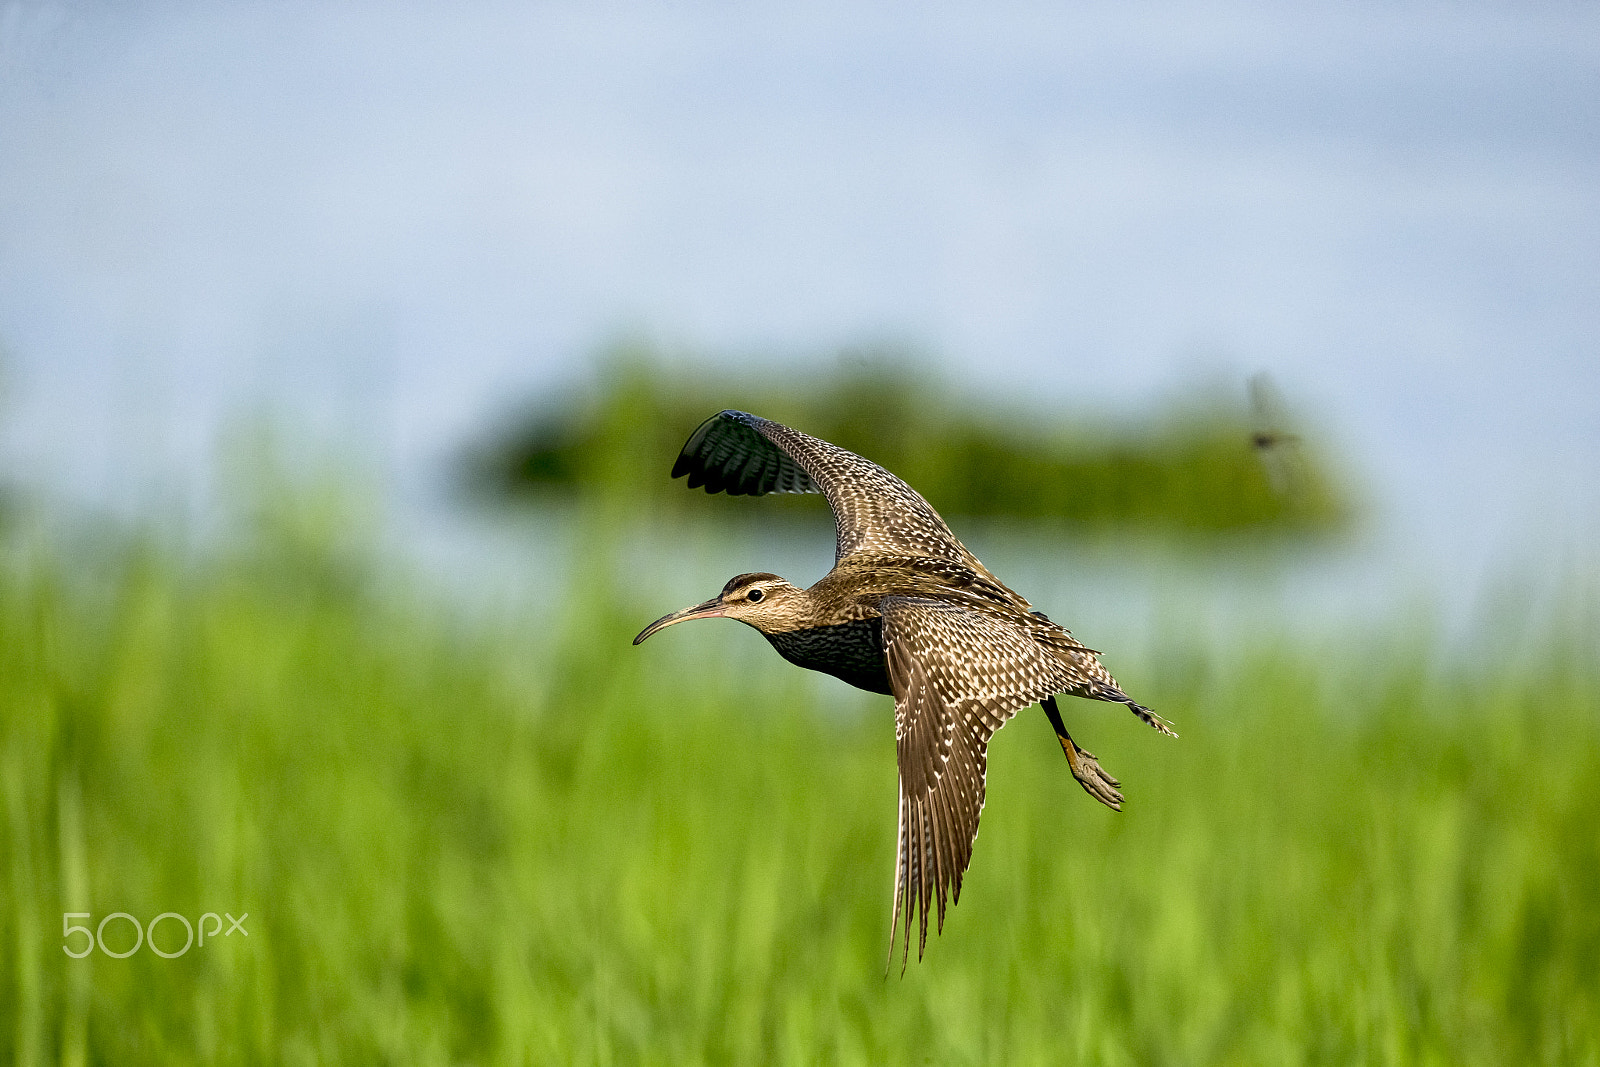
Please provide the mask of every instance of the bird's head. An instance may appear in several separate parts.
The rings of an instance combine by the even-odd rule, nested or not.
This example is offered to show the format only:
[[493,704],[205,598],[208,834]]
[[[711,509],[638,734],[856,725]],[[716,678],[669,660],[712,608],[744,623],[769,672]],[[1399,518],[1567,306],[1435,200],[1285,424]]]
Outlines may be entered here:
[[661,629],[680,622],[703,618],[724,617],[742,621],[765,633],[781,631],[794,628],[795,621],[803,615],[806,593],[777,575],[764,572],[739,574],[729,581],[717,597],[663,617],[646,627],[633,641],[636,646]]

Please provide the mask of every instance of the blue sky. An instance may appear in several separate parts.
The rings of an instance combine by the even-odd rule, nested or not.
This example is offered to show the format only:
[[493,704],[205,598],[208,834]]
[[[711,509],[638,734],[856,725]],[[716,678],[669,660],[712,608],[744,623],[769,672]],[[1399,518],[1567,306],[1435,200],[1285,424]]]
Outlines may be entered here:
[[1581,536],[1600,522],[1600,7],[1590,4],[1443,3],[765,4],[50,3],[0,2],[0,464],[16,478],[119,506],[151,484],[203,485],[220,428],[243,409],[271,403],[414,485],[427,484],[460,441],[515,400],[579,376],[595,347],[625,332],[788,375],[839,345],[886,339],[918,345],[948,376],[1025,407],[1141,409],[1196,382],[1266,370],[1334,436],[1418,543],[1551,525]]

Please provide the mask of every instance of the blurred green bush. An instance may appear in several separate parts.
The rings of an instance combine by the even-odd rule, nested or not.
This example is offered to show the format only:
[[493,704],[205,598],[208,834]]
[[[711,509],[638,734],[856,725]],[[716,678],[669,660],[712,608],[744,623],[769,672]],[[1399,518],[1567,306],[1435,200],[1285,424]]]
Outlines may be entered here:
[[[554,398],[507,420],[468,450],[463,478],[478,494],[497,500],[533,500],[588,490],[605,492],[653,512],[707,507],[666,476],[683,443],[701,421],[726,407],[751,411],[851,449],[898,474],[946,515],[1069,524],[1085,528],[1135,527],[1184,535],[1248,532],[1332,533],[1348,526],[1355,511],[1347,480],[1307,442],[1295,443],[1293,492],[1274,486],[1251,440],[1253,430],[1244,403],[1213,394],[1191,395],[1172,409],[1137,423],[1081,413],[1048,416],[1003,412],[972,403],[925,372],[894,357],[840,360],[832,372],[783,383],[706,369],[667,371],[647,347],[615,349],[600,365],[597,387],[585,395]],[[755,517],[764,512],[739,502],[727,513]],[[772,508],[805,507],[805,503],[777,503]]]

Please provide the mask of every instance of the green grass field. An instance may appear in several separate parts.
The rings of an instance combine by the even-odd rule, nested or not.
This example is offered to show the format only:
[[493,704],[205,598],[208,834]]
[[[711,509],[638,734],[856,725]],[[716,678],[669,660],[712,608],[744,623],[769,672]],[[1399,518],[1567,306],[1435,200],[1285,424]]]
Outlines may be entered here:
[[[890,705],[785,666],[744,628],[708,624],[635,649],[628,639],[662,608],[619,592],[598,559],[573,579],[593,596],[567,599],[543,627],[464,620],[423,597],[379,586],[363,556],[269,542],[198,564],[147,540],[111,536],[98,550],[18,549],[0,573],[0,1055],[20,1063],[1077,1063],[1600,1064],[1600,675],[1593,602],[1580,599],[1474,656],[1445,657],[1414,631],[1335,645],[1109,658],[1128,689],[1179,723],[1182,740],[1165,740],[1113,706],[1066,701],[1069,724],[1124,783],[1129,808],[1119,816],[1089,801],[1071,778],[1042,713],[1030,709],[996,738],[983,828],[961,902],[923,962],[885,979],[896,783]],[[64,915],[248,913],[245,929],[168,960],[150,951],[69,959],[61,935]],[[102,930],[113,952],[134,943],[121,918]],[[175,952],[184,930],[167,919],[157,943]]]

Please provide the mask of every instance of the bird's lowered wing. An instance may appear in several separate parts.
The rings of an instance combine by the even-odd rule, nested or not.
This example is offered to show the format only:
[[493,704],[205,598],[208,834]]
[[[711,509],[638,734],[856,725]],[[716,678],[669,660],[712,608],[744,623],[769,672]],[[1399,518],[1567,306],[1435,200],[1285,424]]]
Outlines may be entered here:
[[896,704],[896,734],[900,789],[890,959],[899,922],[905,922],[903,966],[908,958],[912,919],[919,920],[919,960],[925,947],[930,904],[935,906],[941,931],[947,900],[958,901],[962,877],[969,863],[984,800],[987,744],[995,732],[1020,709],[1069,687],[1071,669],[1038,645],[1026,628],[995,615],[936,600],[889,597],[881,602],[885,655]]
[[833,512],[837,530],[836,561],[855,553],[893,554],[944,559],[982,568],[959,542],[933,508],[904,482],[880,466],[842,448],[779,424],[744,412],[725,410],[705,421],[688,439],[673,468],[672,477],[688,476],[690,488],[704,486],[708,493],[761,495],[772,492],[823,492]]

